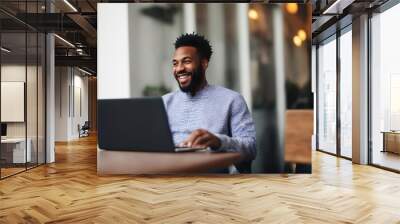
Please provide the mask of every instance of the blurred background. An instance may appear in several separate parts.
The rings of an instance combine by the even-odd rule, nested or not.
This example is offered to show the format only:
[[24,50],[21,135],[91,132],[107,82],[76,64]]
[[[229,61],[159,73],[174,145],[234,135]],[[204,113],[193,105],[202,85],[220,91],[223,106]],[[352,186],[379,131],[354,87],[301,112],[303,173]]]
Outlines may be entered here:
[[[252,180],[283,187],[282,192],[290,195],[279,197],[273,194],[273,200],[247,197],[252,193],[263,196],[259,187],[242,195],[247,199],[257,199],[256,206],[265,213],[266,209],[258,205],[267,203],[272,206],[272,215],[287,211],[294,220],[293,208],[308,209],[299,220],[313,219],[310,211],[318,197],[296,197],[296,206],[287,206],[293,203],[293,194],[302,190],[298,184],[305,179],[304,191],[327,195],[326,209],[317,210],[315,220],[351,222],[357,220],[377,220],[377,224],[400,220],[399,203],[391,199],[400,196],[398,176],[380,169],[400,172],[400,67],[397,56],[400,49],[400,29],[396,28],[400,19],[400,0],[319,0],[303,1],[312,4],[312,19],[307,5],[287,4],[280,0],[256,1],[282,3],[278,5],[256,4],[124,4],[120,2],[153,2],[159,0],[0,0],[0,121],[1,125],[0,164],[0,220],[41,220],[95,217],[93,212],[101,214],[95,220],[106,220],[111,213],[121,219],[122,210],[118,209],[104,216],[104,206],[98,203],[89,208],[85,202],[92,202],[93,194],[109,192],[115,188],[118,192],[107,197],[117,199],[119,206],[124,202],[131,202],[147,209],[139,200],[126,200],[129,193],[121,192],[121,187],[128,188],[149,199],[159,198],[159,193],[193,185],[193,181],[179,178],[145,176],[138,179],[149,180],[149,184],[124,177],[96,177],[97,159],[96,110],[99,86],[99,98],[128,97],[159,95],[177,88],[172,76],[170,62],[175,38],[184,32],[198,31],[208,37],[216,50],[207,75],[211,82],[231,88],[244,94],[256,123],[258,151],[257,159],[253,163],[253,173],[309,173],[312,148],[314,174],[311,179],[304,176],[282,175],[249,177]],[[205,190],[205,194],[196,194],[210,202],[218,202],[213,199],[211,182],[200,180],[194,190]],[[200,206],[207,221],[227,211],[216,203],[214,216]],[[130,216],[136,220],[161,220],[143,209],[145,214]],[[90,215],[76,217],[77,205],[84,205]],[[255,220],[253,209],[250,216],[240,218],[235,214],[228,220]],[[49,203],[32,199],[45,191]],[[228,179],[211,178],[220,183],[228,187],[233,183]],[[51,211],[59,211],[67,207],[61,218],[49,215]],[[253,188],[254,184],[242,175],[247,188]],[[311,108],[314,108],[314,133],[311,133],[312,121]],[[163,213],[169,212],[165,201],[161,204]],[[284,210],[276,212],[282,198]],[[166,186],[156,186],[163,178]],[[33,206],[26,202],[41,202]],[[203,3],[211,0],[194,0]],[[16,177],[11,176],[22,172],[26,172]],[[250,205],[252,200],[247,200],[245,205]],[[52,205],[59,209],[47,209]],[[312,35],[311,55],[309,50]],[[172,209],[178,210],[175,202]],[[45,164],[41,169],[33,168]]]
[[[306,1],[310,6],[273,0],[267,2],[280,2],[280,4],[187,4],[161,3],[131,4],[120,3],[139,1],[93,0],[0,0],[0,8],[1,126],[2,143],[0,147],[0,179],[55,160],[55,143],[73,141],[82,136],[80,132],[87,130],[95,135],[97,129],[96,116],[97,84],[102,98],[159,95],[177,88],[171,73],[170,61],[173,51],[172,44],[177,36],[184,32],[197,31],[207,36],[217,50],[211,63],[207,78],[212,82],[242,92],[250,106],[257,125],[259,153],[254,165],[256,171],[282,172],[291,171],[310,171],[309,128],[311,124],[309,111],[312,103],[315,113],[312,149],[342,158],[387,169],[399,170],[398,153],[399,105],[394,96],[399,92],[399,73],[395,55],[398,51],[396,23],[400,14],[398,1],[392,0],[345,1],[325,0]],[[359,58],[364,55],[370,61],[360,60],[368,67],[361,70],[369,73],[359,77],[368,77],[359,88],[366,89],[359,101],[352,88],[360,83],[354,81]],[[312,82],[309,77],[310,61],[308,51],[312,32]],[[364,119],[361,126],[352,125],[354,119]],[[364,40],[371,42],[359,49]],[[366,26],[372,32],[363,32]],[[98,83],[97,74],[102,77]],[[18,89],[18,95],[11,92]],[[358,140],[359,131],[363,137]],[[311,93],[316,101],[311,101]]]
[[311,5],[294,3],[278,4],[258,4],[254,3],[226,4],[215,3],[203,4],[140,3],[130,4],[106,4],[98,3],[98,98],[117,98],[149,96],[159,96],[179,88],[172,74],[172,56],[174,52],[173,44],[177,37],[183,33],[197,32],[205,36],[210,42],[214,51],[206,75],[210,84],[221,85],[239,92],[243,95],[251,111],[256,125],[258,154],[253,164],[253,173],[311,172],[311,139],[313,127],[313,97],[311,89]]

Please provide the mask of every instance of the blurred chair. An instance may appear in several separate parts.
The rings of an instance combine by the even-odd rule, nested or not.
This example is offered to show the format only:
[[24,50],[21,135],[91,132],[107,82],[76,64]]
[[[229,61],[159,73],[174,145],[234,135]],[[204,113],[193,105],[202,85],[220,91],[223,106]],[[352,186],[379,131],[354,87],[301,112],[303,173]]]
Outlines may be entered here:
[[302,173],[311,173],[311,140],[313,132],[313,109],[294,109],[286,111],[285,140],[285,160],[287,171],[291,172]]
[[89,134],[90,124],[89,126],[89,121],[85,121],[85,123],[80,127],[79,123],[78,126],[79,138],[83,137],[87,137]]

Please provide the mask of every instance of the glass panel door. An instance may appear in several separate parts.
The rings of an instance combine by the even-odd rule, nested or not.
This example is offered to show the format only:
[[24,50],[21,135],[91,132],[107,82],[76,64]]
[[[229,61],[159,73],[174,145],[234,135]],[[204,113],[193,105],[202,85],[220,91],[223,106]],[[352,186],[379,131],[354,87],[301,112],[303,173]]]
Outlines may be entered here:
[[320,44],[318,50],[318,103],[319,108],[318,111],[318,143],[318,149],[327,152],[336,154],[336,84],[336,37],[334,36],[325,43]]
[[371,84],[371,112],[370,118],[372,123],[371,127],[372,153],[372,163],[377,165],[396,170],[400,170],[400,97],[400,66],[398,54],[400,47],[399,39],[400,31],[393,28],[398,26],[398,21],[400,21],[400,4],[399,4],[379,14],[374,15],[371,19],[371,23],[372,35],[371,39],[372,43],[372,53],[371,57],[372,61]]
[[1,151],[1,178],[26,170],[26,162],[30,160],[31,151],[27,151],[26,136],[26,76],[27,72],[26,59],[26,32],[13,32],[7,33],[3,32],[1,35],[1,91],[1,120],[2,128]]
[[340,148],[341,156],[352,158],[352,34],[351,30],[341,35],[340,40],[340,123]]
[[[6,177],[36,166],[45,162],[45,61],[46,57],[45,46],[46,42],[45,35],[38,30],[26,24],[21,22],[10,16],[0,12],[0,39],[1,51],[0,64],[1,68],[0,78],[1,84],[0,88],[1,92],[0,106],[1,116],[1,135],[2,137],[0,147],[0,178]],[[41,1],[18,1],[1,2],[0,7],[4,6],[14,10],[21,15],[25,13],[43,13],[45,0]]]

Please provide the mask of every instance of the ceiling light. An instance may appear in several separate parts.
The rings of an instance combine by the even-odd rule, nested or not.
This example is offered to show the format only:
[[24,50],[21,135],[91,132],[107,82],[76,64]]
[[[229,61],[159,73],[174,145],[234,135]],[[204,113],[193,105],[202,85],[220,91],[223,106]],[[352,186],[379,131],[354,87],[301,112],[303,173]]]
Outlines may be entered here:
[[344,9],[346,8],[354,2],[356,0],[336,0],[321,13],[325,15],[330,14],[342,14]]
[[293,14],[297,13],[298,9],[298,7],[297,3],[287,3],[286,5],[286,9],[289,14]]
[[10,53],[12,51],[4,47],[1,47],[1,51],[3,51],[7,53]]
[[60,36],[56,34],[53,35],[68,45],[73,48],[75,48],[75,45],[74,45],[70,42]]
[[78,10],[69,2],[67,1],[69,0],[64,0],[64,1],[73,11],[78,12]]
[[306,32],[302,29],[300,29],[297,34],[297,35],[302,41],[306,40],[307,36]]
[[254,9],[250,9],[248,12],[248,14],[249,18],[253,20],[257,20],[259,17],[258,12]]
[[92,74],[87,71],[82,69],[78,67],[78,71],[79,70],[84,73],[90,76],[92,76]]
[[296,36],[293,37],[293,43],[296,45],[294,46],[300,47],[302,43],[302,41],[300,37],[296,35]]

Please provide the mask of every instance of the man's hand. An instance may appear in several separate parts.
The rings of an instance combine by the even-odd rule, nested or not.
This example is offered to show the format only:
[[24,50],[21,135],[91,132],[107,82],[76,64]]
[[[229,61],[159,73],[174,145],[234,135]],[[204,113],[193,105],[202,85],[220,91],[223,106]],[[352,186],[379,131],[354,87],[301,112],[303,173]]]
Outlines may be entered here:
[[221,143],[219,138],[213,134],[203,129],[198,129],[194,131],[193,131],[186,140],[179,144],[179,146],[183,147],[204,148],[211,147],[209,148],[218,149],[221,145]]

